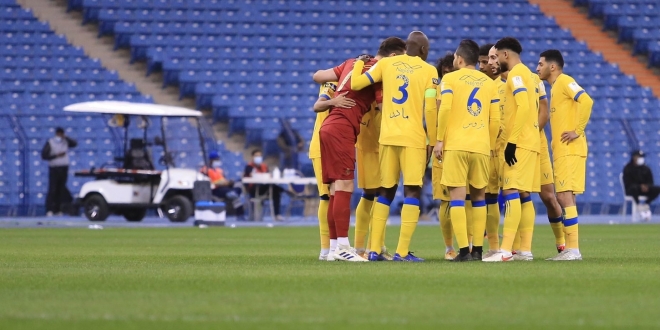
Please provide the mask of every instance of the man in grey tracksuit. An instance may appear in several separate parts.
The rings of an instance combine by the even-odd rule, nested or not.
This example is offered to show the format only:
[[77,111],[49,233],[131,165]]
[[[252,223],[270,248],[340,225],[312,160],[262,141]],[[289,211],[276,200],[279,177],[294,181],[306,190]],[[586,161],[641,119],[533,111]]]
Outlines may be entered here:
[[62,213],[62,203],[70,202],[71,196],[66,186],[67,182],[69,162],[68,150],[77,146],[77,142],[66,136],[63,128],[57,126],[55,136],[47,141],[42,150],[42,159],[47,160],[49,167],[49,184],[48,193],[46,199],[46,211],[49,216],[55,213]]

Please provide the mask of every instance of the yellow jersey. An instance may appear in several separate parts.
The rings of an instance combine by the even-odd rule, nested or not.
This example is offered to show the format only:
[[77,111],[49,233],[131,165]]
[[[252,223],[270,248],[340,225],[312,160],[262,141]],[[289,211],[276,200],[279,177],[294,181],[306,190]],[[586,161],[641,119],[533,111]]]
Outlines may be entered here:
[[441,103],[438,117],[437,140],[442,141],[444,136],[444,150],[468,151],[490,156],[490,151],[495,148],[495,140],[499,132],[500,122],[498,93],[496,83],[483,73],[474,69],[463,68],[447,74],[443,78],[440,85],[440,93]]
[[540,140],[538,120],[538,85],[535,78],[536,74],[532,73],[522,62],[513,67],[510,71],[506,82],[503,119],[504,129],[503,136],[506,142],[515,144],[520,148],[536,152],[540,152]]
[[506,144],[505,134],[504,117],[504,110],[505,106],[504,106],[506,98],[505,95],[506,85],[506,81],[499,75],[495,80],[495,82],[497,87],[498,95],[500,101],[498,102],[500,114],[500,131],[497,138],[496,143],[496,150],[503,150]]
[[[316,115],[313,134],[310,142],[309,151],[309,158],[312,159],[321,157],[319,135],[319,131],[323,122],[329,114],[329,109],[322,112],[318,112]],[[333,99],[336,88],[336,82],[329,82],[321,85],[319,91],[319,98],[323,98],[327,100]]]
[[371,107],[371,110],[362,116],[360,133],[357,138],[356,148],[357,148],[364,152],[379,152],[379,142],[381,119],[381,111],[377,109],[375,102]]
[[[593,102],[589,96],[581,86],[577,84],[573,78],[563,73],[560,74],[552,85],[551,91],[550,108],[550,116],[552,143],[553,158],[556,159],[563,156],[570,155],[576,155],[586,157],[588,152],[587,141],[584,131],[590,115]],[[568,131],[575,131],[579,136],[577,139],[567,144],[561,142],[561,134]]]
[[[437,111],[435,102],[438,82],[438,76],[437,69],[417,56],[401,55],[390,57],[382,58],[362,75],[363,61],[356,61],[352,72],[351,86],[352,90],[359,90],[378,82],[383,82],[383,95],[381,125],[381,132],[379,140],[380,145],[399,146],[417,148],[424,148],[428,145],[434,145],[436,141],[436,129]],[[425,120],[427,124],[427,130],[424,126]]]

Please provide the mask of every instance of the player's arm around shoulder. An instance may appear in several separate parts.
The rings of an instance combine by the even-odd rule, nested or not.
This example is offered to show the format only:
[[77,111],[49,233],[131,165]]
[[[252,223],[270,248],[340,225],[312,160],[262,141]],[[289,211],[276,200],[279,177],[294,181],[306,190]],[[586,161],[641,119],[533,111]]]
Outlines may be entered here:
[[371,68],[367,71],[363,73],[362,72],[366,63],[362,60],[356,60],[353,67],[351,75],[351,89],[358,91],[378,82],[382,81],[382,68],[387,62],[387,58],[383,58],[373,65],[372,64]]

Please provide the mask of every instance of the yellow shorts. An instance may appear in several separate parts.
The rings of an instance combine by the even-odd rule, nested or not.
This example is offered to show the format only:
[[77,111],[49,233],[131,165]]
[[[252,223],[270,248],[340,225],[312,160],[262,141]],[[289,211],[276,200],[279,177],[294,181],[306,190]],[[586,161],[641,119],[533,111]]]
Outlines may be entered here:
[[540,184],[541,186],[555,183],[554,182],[554,178],[552,164],[549,153],[547,142],[543,145],[543,138],[541,142],[540,161]]
[[380,178],[379,151],[364,151],[360,149],[356,149],[357,169],[357,174],[358,188],[365,189],[376,189],[380,187]]
[[463,151],[448,150],[444,152],[443,159],[444,171],[442,177],[441,183],[448,187],[464,187],[468,185],[478,189],[485,188],[488,184],[489,169],[490,163],[490,156],[478,153]]
[[539,175],[540,169],[539,156],[538,152],[517,148],[516,155],[517,163],[511,166],[505,163],[503,155],[501,155],[501,185],[504,190],[510,189],[514,189],[525,192],[535,192],[535,179],[539,182]]
[[495,157],[490,157],[490,164],[489,168],[490,170],[488,180],[488,184],[486,189],[486,193],[493,194],[499,194],[499,190],[500,186],[499,182],[500,160],[499,156],[496,155]]
[[554,160],[555,177],[555,186],[556,192],[564,192],[571,191],[575,194],[581,194],[585,191],[586,169],[586,157],[574,155],[567,155]]
[[424,173],[426,168],[426,149],[421,149],[409,147],[397,146],[381,145],[379,154],[380,174],[380,186],[386,188],[391,188],[399,183],[400,174],[403,174],[403,184],[410,186],[422,186]]
[[448,202],[451,201],[450,195],[447,187],[441,184],[442,175],[443,167],[443,163],[439,163],[438,159],[432,156],[432,163],[433,161],[432,170],[433,198]]
[[322,174],[321,158],[319,156],[318,158],[314,158],[312,159],[312,163],[317,183],[318,193],[319,191],[319,196],[328,195],[329,197],[329,186],[323,183]]

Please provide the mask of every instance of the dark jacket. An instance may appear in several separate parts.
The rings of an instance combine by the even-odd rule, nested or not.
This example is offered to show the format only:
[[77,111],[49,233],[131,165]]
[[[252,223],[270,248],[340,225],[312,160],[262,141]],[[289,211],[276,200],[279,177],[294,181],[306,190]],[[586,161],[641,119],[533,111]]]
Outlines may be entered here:
[[624,186],[627,191],[638,187],[642,184],[650,185],[654,185],[653,175],[651,170],[648,166],[644,165],[639,166],[635,164],[631,160],[624,168],[623,172],[623,176]]

